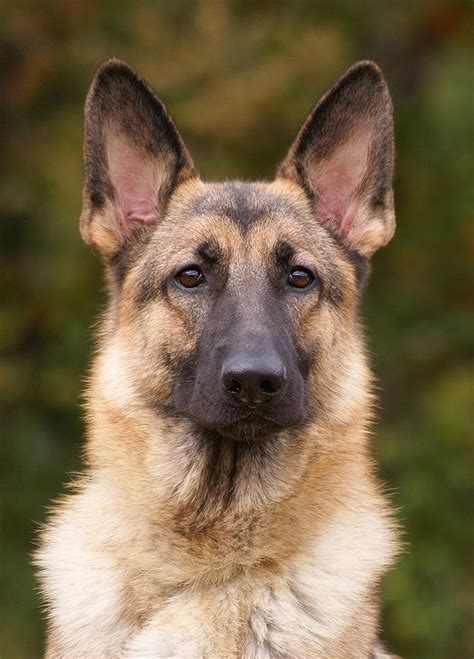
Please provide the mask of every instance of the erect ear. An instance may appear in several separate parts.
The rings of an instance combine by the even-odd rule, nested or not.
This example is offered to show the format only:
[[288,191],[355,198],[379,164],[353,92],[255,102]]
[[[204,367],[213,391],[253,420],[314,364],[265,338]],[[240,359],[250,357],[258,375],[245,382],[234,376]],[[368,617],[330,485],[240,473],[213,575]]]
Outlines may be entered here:
[[193,162],[172,120],[161,102],[143,80],[126,64],[117,60],[110,60],[102,65],[97,72],[88,95],[85,108],[84,159],[85,180],[83,194],[83,206],[80,222],[81,234],[86,242],[93,244],[106,256],[112,256],[132,237],[139,227],[155,225],[165,211],[170,195],[179,184],[196,175]]
[[300,184],[311,198],[316,218],[351,249],[366,257],[370,257],[374,251],[389,241],[393,234],[395,226],[392,185],[394,152],[392,106],[388,89],[380,69],[373,62],[361,62],[351,67],[327,94],[316,105],[307,118],[276,175]]

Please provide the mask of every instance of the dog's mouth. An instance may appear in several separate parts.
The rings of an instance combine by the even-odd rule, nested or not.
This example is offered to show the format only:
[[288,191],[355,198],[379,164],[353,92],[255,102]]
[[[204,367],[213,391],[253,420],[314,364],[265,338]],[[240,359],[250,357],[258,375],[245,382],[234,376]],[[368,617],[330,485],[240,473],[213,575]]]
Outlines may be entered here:
[[252,414],[244,418],[222,427],[218,427],[218,432],[224,437],[238,441],[243,441],[262,440],[276,433],[281,430],[282,426],[273,421],[268,420],[256,414]]

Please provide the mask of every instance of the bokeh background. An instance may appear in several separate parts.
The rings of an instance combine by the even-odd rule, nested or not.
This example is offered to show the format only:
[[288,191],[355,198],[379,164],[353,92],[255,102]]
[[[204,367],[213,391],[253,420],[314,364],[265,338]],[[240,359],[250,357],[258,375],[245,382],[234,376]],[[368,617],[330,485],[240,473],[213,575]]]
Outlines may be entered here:
[[27,659],[41,656],[43,626],[29,556],[49,499],[60,493],[67,474],[79,469],[83,428],[80,394],[92,344],[92,329],[105,297],[99,262],[79,238],[77,223],[80,210],[82,107],[87,89],[98,63],[112,56],[122,57],[150,81],[171,110],[204,177],[270,177],[312,103],[355,59],[374,58],[384,69],[394,98],[398,154],[396,180],[398,231],[392,244],[375,257],[373,276],[364,302],[368,336],[380,385],[381,412],[374,443],[382,474],[391,488],[405,532],[406,552],[384,583],[384,635],[389,647],[404,657],[424,659],[473,657],[471,613],[472,471],[469,454],[473,417],[473,215],[474,77],[473,3],[437,0],[351,1],[154,1],[41,1],[1,3],[0,40],[1,237],[0,374],[0,512],[1,516],[0,611],[0,656],[4,659]]

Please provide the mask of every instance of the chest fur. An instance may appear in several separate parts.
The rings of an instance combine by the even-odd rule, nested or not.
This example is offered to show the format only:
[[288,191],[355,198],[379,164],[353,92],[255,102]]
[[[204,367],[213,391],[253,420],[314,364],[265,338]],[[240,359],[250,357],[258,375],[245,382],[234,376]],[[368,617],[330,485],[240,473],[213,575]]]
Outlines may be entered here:
[[166,534],[162,527],[151,526],[145,515],[122,515],[109,509],[107,499],[99,498],[97,490],[90,488],[69,501],[49,528],[40,559],[43,570],[43,585],[56,619],[58,647],[71,656],[180,657],[241,657],[246,658],[368,656],[368,653],[351,655],[347,647],[368,648],[374,639],[379,609],[374,596],[381,574],[391,561],[391,533],[383,515],[378,509],[357,511],[345,505],[328,517],[314,518],[312,535],[300,528],[289,529],[290,517],[278,514],[281,524],[271,524],[273,535],[263,529],[268,527],[255,519],[241,525],[239,533],[192,542],[181,534]]

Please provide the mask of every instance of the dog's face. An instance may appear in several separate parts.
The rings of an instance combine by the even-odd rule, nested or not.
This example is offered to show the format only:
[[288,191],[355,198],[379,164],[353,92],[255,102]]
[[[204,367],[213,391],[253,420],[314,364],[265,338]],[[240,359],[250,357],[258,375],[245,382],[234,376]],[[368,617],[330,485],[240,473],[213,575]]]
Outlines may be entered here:
[[198,178],[191,157],[159,99],[127,66],[114,60],[100,68],[89,95],[86,110],[86,178],[81,229],[85,239],[99,248],[106,263],[112,298],[107,327],[122,347],[121,357],[137,397],[151,407],[173,416],[184,416],[199,427],[232,439],[259,439],[289,427],[301,426],[319,417],[342,418],[343,400],[356,401],[363,360],[356,308],[371,254],[392,236],[394,224],[391,186],[393,147],[390,99],[380,71],[369,62],[354,66],[312,110],[272,183],[204,183]]
[[314,411],[314,400],[309,394],[309,377],[321,352],[341,320],[344,304],[352,309],[357,284],[353,267],[345,261],[342,251],[321,227],[316,227],[305,199],[296,189],[280,184],[250,184],[236,183],[206,184],[190,183],[175,199],[124,282],[125,296],[135,336],[141,338],[135,361],[141,369],[139,353],[151,369],[144,384],[150,400],[156,402],[156,394],[166,372],[171,388],[160,402],[210,428],[232,437],[257,437],[279,428],[303,423]]

